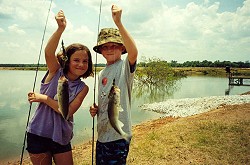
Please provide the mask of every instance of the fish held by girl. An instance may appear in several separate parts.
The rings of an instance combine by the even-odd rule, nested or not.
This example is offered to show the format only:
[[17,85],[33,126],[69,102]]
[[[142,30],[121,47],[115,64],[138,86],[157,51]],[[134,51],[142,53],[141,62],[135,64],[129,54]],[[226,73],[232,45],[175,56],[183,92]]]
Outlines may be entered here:
[[69,97],[68,84],[68,80],[64,77],[66,76],[61,76],[58,81],[57,93],[59,110],[61,112],[62,116],[65,120],[68,120],[69,116],[68,114],[69,110]]
[[111,125],[116,131],[118,133],[127,141],[130,141],[130,139],[129,135],[122,130],[122,128],[124,124],[120,121],[119,120],[119,112],[122,110],[120,106],[120,90],[118,86],[117,87],[113,81],[113,84],[111,88],[110,92],[108,96],[109,100],[108,105],[108,117]]

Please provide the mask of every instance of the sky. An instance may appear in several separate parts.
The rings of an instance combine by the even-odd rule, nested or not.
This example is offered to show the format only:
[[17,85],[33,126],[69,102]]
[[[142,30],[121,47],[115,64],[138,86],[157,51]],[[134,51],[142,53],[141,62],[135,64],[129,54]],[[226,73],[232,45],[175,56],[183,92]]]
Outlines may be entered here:
[[[58,27],[54,18],[57,12],[62,9],[64,11],[67,21],[67,26],[62,36],[65,46],[77,42],[86,45],[91,51],[94,63],[97,56],[97,63],[105,63],[105,59],[100,54],[96,54],[93,49],[97,41],[98,29],[109,27],[115,27],[111,14],[111,7],[113,3],[122,8],[122,23],[133,37],[139,50],[138,62],[142,62],[144,58],[157,58],[171,62],[176,60],[179,64],[188,61],[201,61],[205,60],[212,61],[229,61],[236,62],[240,61],[245,62],[250,60],[250,0],[102,0],[101,13],[100,12],[100,4],[101,0],[52,0],[51,10],[49,10],[51,0],[0,0],[0,64],[36,64],[41,54],[40,63],[45,64],[44,53],[44,48],[49,38]],[[49,20],[45,27],[47,15]],[[99,15],[100,13],[100,24],[98,24]],[[45,34],[43,39],[44,30]]]

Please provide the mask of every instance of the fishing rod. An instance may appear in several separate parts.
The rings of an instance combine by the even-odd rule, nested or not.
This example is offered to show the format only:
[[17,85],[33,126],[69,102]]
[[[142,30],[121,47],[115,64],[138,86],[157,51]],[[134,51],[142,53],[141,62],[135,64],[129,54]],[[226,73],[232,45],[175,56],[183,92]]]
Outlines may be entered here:
[[[95,97],[96,91],[96,79],[97,75],[96,77],[97,68],[96,70],[97,66],[97,51],[95,54],[96,61],[95,59],[94,74],[94,106],[96,102],[95,100],[96,96]],[[95,121],[95,117],[93,117],[92,124],[92,165],[93,165],[94,161],[94,131]],[[96,46],[98,43],[98,37],[100,25],[100,20],[102,4],[102,0],[100,1],[99,10],[98,24],[97,35],[97,42]]]
[[[47,26],[49,14],[51,9],[52,0],[50,2],[50,3],[47,16],[45,25],[43,33],[42,40],[39,53],[38,60],[36,68],[35,76],[34,80],[33,89],[32,91],[34,92],[35,91],[35,87],[37,78],[38,71],[41,55],[44,39]],[[20,165],[22,165],[24,151],[26,139],[27,137],[27,129],[29,122],[31,111],[32,103],[30,103],[28,115],[27,120],[26,127],[25,131],[23,144],[21,156],[20,161]]]

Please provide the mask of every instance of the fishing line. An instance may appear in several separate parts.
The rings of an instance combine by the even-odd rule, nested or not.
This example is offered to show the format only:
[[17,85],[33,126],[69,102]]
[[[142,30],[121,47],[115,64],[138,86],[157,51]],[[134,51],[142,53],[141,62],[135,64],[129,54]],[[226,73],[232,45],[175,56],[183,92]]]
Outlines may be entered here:
[[[96,58],[94,70],[94,106],[96,102],[95,100],[96,96],[96,94],[95,96],[96,92],[96,75],[97,69],[96,71],[97,65],[97,53],[96,51],[95,58]],[[94,161],[93,162],[94,154],[94,133],[95,119],[93,116],[92,125],[92,165],[93,165]],[[102,9],[102,0],[100,1],[99,10],[98,24],[97,35],[97,41],[96,45],[98,45],[98,37],[100,25],[101,7]]]
[[[33,89],[32,91],[34,92],[35,91],[35,87],[37,78],[38,71],[41,55],[42,48],[43,46],[44,38],[47,26],[49,14],[51,9],[52,0],[50,1],[50,5],[49,7],[47,16],[45,25],[43,34],[42,38],[42,42],[41,43],[39,55],[37,64],[36,69],[35,76],[34,80]],[[20,165],[22,165],[24,151],[26,139],[27,137],[27,129],[29,122],[31,111],[32,103],[30,103],[30,105],[28,115],[26,126],[26,128],[24,138],[22,150],[20,161]]]

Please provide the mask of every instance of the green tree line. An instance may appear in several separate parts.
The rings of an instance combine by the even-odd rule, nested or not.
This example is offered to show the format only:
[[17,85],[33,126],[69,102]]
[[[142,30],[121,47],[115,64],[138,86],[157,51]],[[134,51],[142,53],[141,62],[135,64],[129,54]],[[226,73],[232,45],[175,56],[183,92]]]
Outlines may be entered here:
[[[250,68],[250,63],[249,61],[241,62],[242,61],[237,62],[225,61],[221,61],[217,60],[213,62],[211,61],[206,60],[200,61],[187,61],[183,63],[179,63],[176,61],[172,60],[171,62],[163,61],[161,62],[164,62],[170,66],[173,67],[224,67],[228,66],[236,68]],[[137,65],[143,67],[147,66],[146,62],[144,61],[145,62],[141,62]]]
[[[237,62],[225,61],[221,61],[217,60],[213,62],[211,61],[206,60],[200,61],[188,61],[181,63],[177,63],[179,62],[173,60],[169,62],[165,61],[160,61],[163,63],[165,63],[172,67],[224,67],[228,66],[236,68],[250,68],[250,62],[248,61],[243,62],[241,61]],[[37,67],[37,64],[0,64],[0,67]],[[145,61],[138,63],[138,66],[141,67],[145,67],[147,62]],[[98,67],[105,67],[105,64],[101,63],[95,65]],[[39,67],[46,67],[46,64],[39,64]]]

